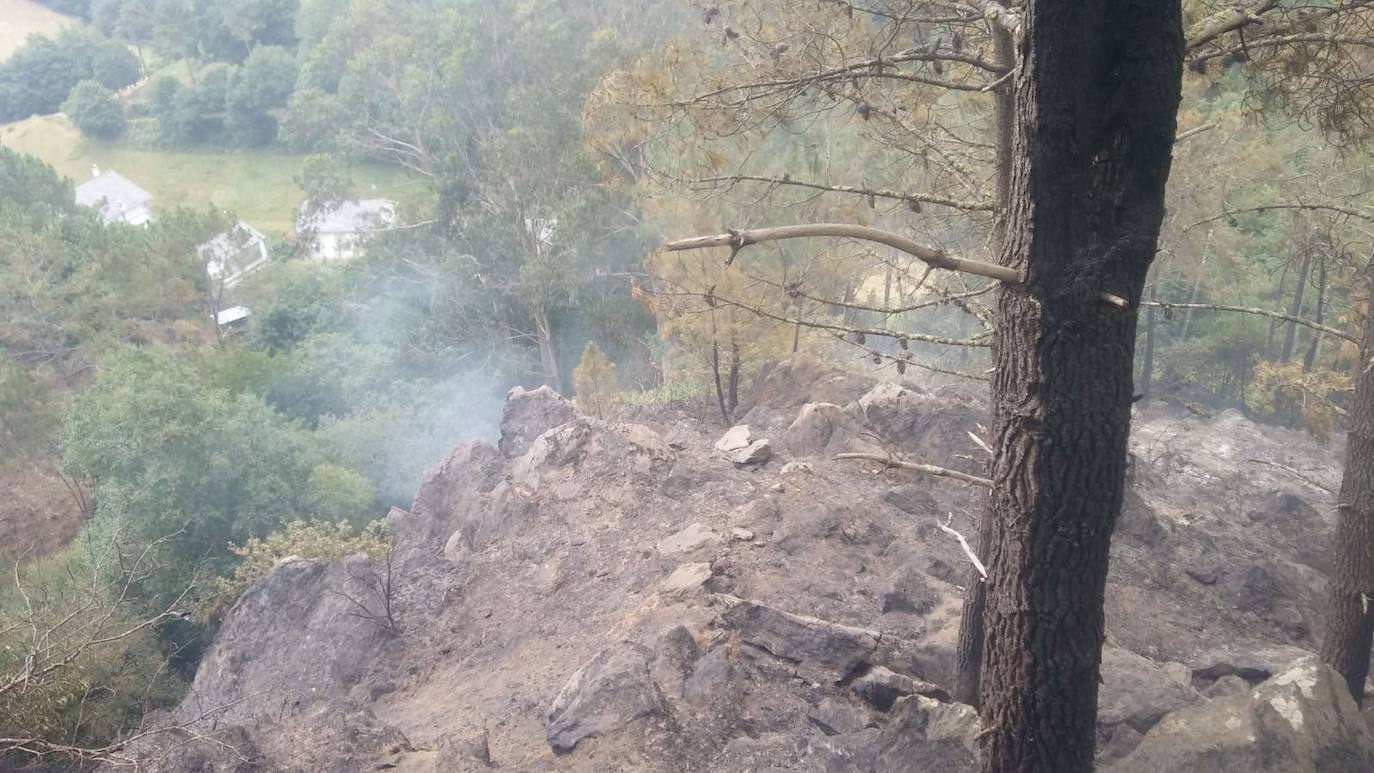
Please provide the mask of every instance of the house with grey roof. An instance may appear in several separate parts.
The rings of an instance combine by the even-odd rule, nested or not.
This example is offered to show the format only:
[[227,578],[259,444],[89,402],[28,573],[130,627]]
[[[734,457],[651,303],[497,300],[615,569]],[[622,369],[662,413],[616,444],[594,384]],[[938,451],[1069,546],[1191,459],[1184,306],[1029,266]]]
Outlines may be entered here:
[[92,165],[93,178],[75,187],[75,204],[97,209],[103,222],[107,224],[121,222],[133,225],[145,225],[153,219],[149,207],[152,195],[119,173]]
[[221,310],[213,315],[221,334],[226,336],[239,335],[246,332],[251,314],[251,310],[247,307],[240,305]]
[[347,201],[322,203],[308,201],[302,204],[296,223],[296,233],[311,255],[320,260],[349,259],[358,253],[371,235],[393,224],[396,218],[395,203],[385,199],[363,199]]
[[207,273],[211,280],[223,289],[233,289],[249,274],[265,265],[268,259],[268,250],[265,235],[245,222],[239,222],[232,227],[197,248],[198,255],[205,264]]

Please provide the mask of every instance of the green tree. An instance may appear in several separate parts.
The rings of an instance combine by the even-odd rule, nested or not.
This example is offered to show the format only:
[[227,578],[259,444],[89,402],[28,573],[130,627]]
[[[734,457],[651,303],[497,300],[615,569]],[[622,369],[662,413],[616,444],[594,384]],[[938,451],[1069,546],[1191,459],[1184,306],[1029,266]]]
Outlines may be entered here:
[[[66,383],[111,344],[180,332],[181,337],[202,329],[204,267],[176,241],[168,239],[173,223],[143,228],[102,224],[94,210],[75,206],[69,184],[43,163],[0,147],[0,243],[23,247],[0,252],[0,342],[11,351],[24,353],[24,364],[46,370],[58,382]],[[195,319],[192,329],[182,329],[182,320]]]
[[140,78],[142,71],[139,61],[126,47],[107,38],[91,36],[90,60],[91,74],[92,78],[111,90],[117,90],[134,83]]
[[118,136],[125,128],[125,118],[122,105],[110,90],[94,80],[86,80],[78,83],[62,106],[63,110],[82,133],[103,138],[112,138]]
[[190,0],[155,0],[152,22],[152,46],[162,56],[169,59],[200,59],[202,51],[200,30],[202,23],[194,2]]
[[293,53],[277,46],[260,46],[254,48],[238,72],[226,94],[227,128],[236,143],[242,145],[262,145],[274,141],[277,131],[277,120],[272,111],[285,105],[294,88],[297,74]]
[[330,516],[340,512],[365,513],[370,507],[369,491],[328,468],[311,485],[312,474],[325,461],[307,434],[251,394],[232,395],[213,387],[194,368],[162,351],[128,348],[110,355],[92,385],[75,400],[61,435],[64,467],[72,474],[95,482],[96,509],[88,530],[98,545],[118,539],[137,549],[148,548],[157,556],[157,567],[138,590],[154,605],[175,597],[200,575],[226,575],[233,562],[225,546],[263,536],[293,520],[310,517],[313,509],[326,505]]
[[156,0],[122,0],[118,4],[118,14],[114,22],[112,34],[119,39],[134,45],[144,74],[148,74],[148,68],[144,53],[144,47],[152,45],[155,39]]
[[0,121],[16,120],[36,113],[43,114],[55,112],[78,82],[94,78],[110,89],[119,89],[138,79],[138,62],[127,49],[90,28],[73,27],[65,30],[52,39],[41,36],[33,36],[0,65]]
[[341,323],[341,309],[345,290],[337,273],[315,264],[297,263],[273,265],[259,275],[248,290],[248,300],[254,309],[254,322],[251,333],[252,343],[270,353],[289,352],[311,335],[337,329]]

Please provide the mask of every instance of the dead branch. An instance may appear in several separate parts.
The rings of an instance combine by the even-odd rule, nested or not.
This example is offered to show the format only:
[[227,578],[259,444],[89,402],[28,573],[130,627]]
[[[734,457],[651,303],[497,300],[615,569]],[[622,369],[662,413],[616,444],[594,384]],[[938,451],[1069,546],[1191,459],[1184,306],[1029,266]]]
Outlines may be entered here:
[[1279,0],[1262,0],[1248,7],[1238,5],[1213,16],[1206,20],[1187,35],[1186,50],[1190,52],[1228,33],[1261,21],[1260,15],[1276,8],[1279,4]]
[[985,337],[966,339],[956,339],[927,334],[870,328],[859,328],[791,317],[781,314],[776,314],[757,307],[715,294],[706,295],[696,292],[667,293],[659,292],[656,296],[665,297],[684,296],[708,298],[708,308],[703,311],[710,311],[709,303],[714,303],[718,307],[732,307],[737,308],[761,318],[815,330],[821,330],[844,335],[883,337],[932,344],[981,348],[991,347],[990,339]]
[[901,201],[911,204],[932,204],[970,211],[986,211],[991,212],[997,209],[995,202],[963,200],[929,194],[909,193],[886,189],[871,189],[845,185],[831,185],[796,179],[786,175],[779,177],[741,174],[736,175],[699,178],[693,182],[697,184],[716,184],[742,182],[753,182],[764,183],[774,186],[790,186],[822,191]]
[[123,752],[132,744],[153,737],[166,734],[184,734],[188,737],[177,743],[176,748],[201,739],[231,750],[245,763],[253,763],[240,749],[194,729],[196,725],[226,712],[238,705],[261,695],[267,691],[257,691],[223,704],[204,710],[189,720],[172,725],[140,730],[106,745],[86,747],[49,741],[41,738],[22,738],[0,737],[0,754],[21,754],[37,759],[54,756],[61,756],[88,762],[103,762],[114,767],[131,767],[137,770],[146,762]]
[[1160,301],[1142,301],[1141,305],[1156,307],[1169,311],[1173,309],[1186,309],[1209,310],[1251,314],[1290,322],[1302,326],[1358,344],[1360,340],[1344,331],[1284,313],[1255,308],[1215,304],[1193,303],[1176,303]]
[[1337,492],[1329,487],[1320,483],[1300,470],[1287,465],[1272,461],[1253,458],[1245,459],[1246,462],[1261,465],[1270,466],[1290,474],[1310,486],[1326,493],[1334,496]]
[[875,228],[851,224],[819,223],[746,230],[732,230],[727,233],[672,241],[665,245],[666,251],[682,251],[727,246],[732,249],[732,256],[744,247],[756,243],[799,238],[826,237],[851,238],[883,244],[911,255],[932,266],[986,277],[1010,284],[1019,284],[1024,280],[1020,273],[1012,269],[994,264],[954,257],[940,249],[921,244],[904,236]]
[[[22,580],[17,560],[14,569],[15,586],[26,606],[24,625],[31,631],[18,670],[0,675],[0,698],[11,692],[26,690],[73,666],[89,651],[130,638],[174,616],[176,610],[195,587],[189,584],[168,604],[157,613],[143,616],[133,622],[111,629],[117,614],[126,607],[133,587],[143,576],[144,568],[157,548],[179,534],[179,530],[150,542],[130,565],[123,568],[123,581],[115,590],[113,598],[105,601],[97,589],[99,566],[92,570],[92,589],[77,607],[54,622],[42,624]],[[122,561],[118,540],[113,540],[108,549],[116,560]]]
[[1328,204],[1313,204],[1300,202],[1288,204],[1272,204],[1225,211],[1220,214],[1200,220],[1187,226],[1184,230],[1188,230],[1198,226],[1239,215],[1280,210],[1302,210],[1331,212],[1340,216],[1356,218],[1367,222],[1374,223],[1374,213],[1364,212],[1346,207]]
[[990,479],[972,475],[955,470],[927,464],[912,462],[896,458],[890,455],[883,455],[856,452],[838,454],[833,458],[838,461],[849,460],[861,460],[877,462],[888,468],[906,469],[934,476],[950,478],[991,489],[993,483]]
[[1019,35],[1022,19],[1020,11],[1003,5],[999,0],[963,0],[964,5],[980,13],[987,20],[999,26],[1014,37]]
[[1174,144],[1178,144],[1194,136],[1216,128],[1218,124],[1212,123],[1205,123],[1178,133],[1175,138]]
[[348,602],[353,607],[348,614],[371,624],[390,636],[398,636],[402,633],[394,610],[394,570],[395,540],[394,535],[384,557],[382,572],[377,570],[370,562],[365,571],[350,571],[350,578],[363,587],[363,593],[361,599],[343,590],[329,589],[330,593]]
[[[751,244],[797,238],[826,237],[851,238],[883,244],[911,255],[933,267],[990,278],[1011,285],[1024,284],[1024,277],[1017,271],[1000,265],[951,256],[940,249],[921,244],[904,236],[880,229],[853,224],[833,223],[818,223],[745,230],[731,230],[723,234],[688,238],[669,242],[663,247],[667,251],[682,251],[727,246],[732,249],[726,265],[730,265],[740,249]],[[1112,293],[1103,292],[1098,295],[1101,300],[1119,308],[1128,309],[1130,304],[1126,299]]]
[[987,572],[984,565],[973,550],[965,537],[959,532],[951,527],[952,519],[952,512],[946,522],[942,523],[937,520],[937,525],[941,530],[954,536],[958,541],[965,554],[979,573],[983,580],[987,580]]

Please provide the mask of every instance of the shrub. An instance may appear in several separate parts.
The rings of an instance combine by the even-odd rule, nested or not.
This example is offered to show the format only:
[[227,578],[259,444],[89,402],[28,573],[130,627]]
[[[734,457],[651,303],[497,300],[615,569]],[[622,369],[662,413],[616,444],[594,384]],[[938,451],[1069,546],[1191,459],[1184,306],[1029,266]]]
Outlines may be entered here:
[[201,605],[200,614],[206,619],[216,619],[222,616],[240,595],[254,583],[269,574],[282,559],[292,556],[311,559],[337,560],[361,552],[375,558],[384,557],[391,549],[385,525],[382,521],[374,521],[358,528],[346,522],[319,522],[293,521],[280,530],[272,532],[263,538],[252,538],[242,545],[230,545],[230,550],[240,561],[231,577],[218,579],[213,594]]
[[112,138],[118,136],[124,129],[126,122],[122,107],[113,93],[108,88],[93,80],[83,80],[74,87],[66,101],[62,104],[62,109],[82,133],[103,138]]
[[585,413],[604,419],[614,408],[619,401],[620,395],[616,366],[608,359],[594,341],[588,341],[584,349],[579,362],[573,372],[573,382],[578,407]]

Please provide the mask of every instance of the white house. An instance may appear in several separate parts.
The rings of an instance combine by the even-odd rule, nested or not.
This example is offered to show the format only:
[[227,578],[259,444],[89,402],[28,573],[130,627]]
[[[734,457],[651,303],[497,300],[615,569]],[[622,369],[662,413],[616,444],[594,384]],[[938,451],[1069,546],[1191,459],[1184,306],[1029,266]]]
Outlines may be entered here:
[[303,203],[296,224],[297,236],[305,242],[312,257],[326,261],[354,257],[372,234],[394,223],[396,218],[395,203],[384,199],[365,199],[321,204]]
[[107,224],[121,222],[133,225],[145,225],[152,220],[149,204],[152,197],[149,193],[117,172],[100,170],[98,166],[92,165],[93,178],[75,187],[75,203],[79,206],[98,208],[102,221]]
[[198,254],[205,263],[207,272],[212,281],[220,283],[223,289],[231,289],[238,285],[244,277],[263,266],[268,260],[266,237],[256,229],[246,223],[241,222],[198,247]]

